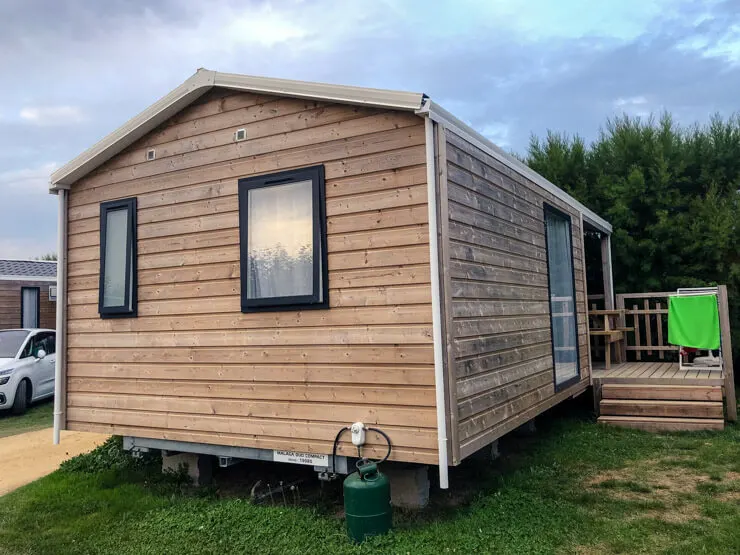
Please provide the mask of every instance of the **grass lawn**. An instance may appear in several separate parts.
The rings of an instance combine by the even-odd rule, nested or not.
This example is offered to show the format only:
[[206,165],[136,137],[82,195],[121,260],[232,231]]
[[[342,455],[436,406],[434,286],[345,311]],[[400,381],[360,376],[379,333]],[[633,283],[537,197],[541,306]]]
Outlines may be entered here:
[[335,553],[431,553],[574,554],[740,554],[740,426],[730,426],[722,432],[657,435],[598,426],[582,413],[560,411],[543,419],[536,436],[504,443],[505,455],[495,464],[474,461],[454,470],[451,479],[456,496],[462,488],[476,492],[467,504],[456,506],[448,502],[452,494],[435,491],[433,507],[423,512],[395,512],[395,531],[356,547],[348,542],[336,506],[328,503],[304,507],[264,506],[220,494],[218,490],[194,490],[157,477],[150,468],[118,469],[103,456],[93,460],[93,472],[63,469],[0,499],[0,554],[113,553],[117,554],[264,553],[294,554]]
[[41,429],[53,426],[53,400],[47,400],[39,403],[28,409],[26,413],[20,416],[12,415],[10,411],[0,411],[0,438]]

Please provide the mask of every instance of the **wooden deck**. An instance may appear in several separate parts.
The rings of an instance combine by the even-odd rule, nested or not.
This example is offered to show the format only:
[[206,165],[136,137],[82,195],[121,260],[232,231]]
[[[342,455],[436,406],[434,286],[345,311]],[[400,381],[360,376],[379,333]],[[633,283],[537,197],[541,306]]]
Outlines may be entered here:
[[612,364],[610,369],[606,370],[602,364],[595,363],[592,374],[593,381],[597,384],[610,383],[660,385],[714,385],[721,386],[725,383],[721,369],[711,370],[680,370],[677,362],[628,362],[620,364]]
[[631,362],[613,365],[609,370],[598,366],[593,369],[592,377],[599,408],[599,423],[655,431],[721,430],[724,426],[723,407],[723,390],[724,377],[721,370],[679,370],[679,363],[665,362]]

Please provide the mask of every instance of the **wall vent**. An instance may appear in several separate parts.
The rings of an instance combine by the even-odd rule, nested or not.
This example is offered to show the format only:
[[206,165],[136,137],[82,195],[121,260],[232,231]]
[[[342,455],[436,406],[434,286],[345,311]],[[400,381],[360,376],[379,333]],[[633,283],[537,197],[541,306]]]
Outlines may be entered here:
[[147,161],[151,161],[155,159],[156,157],[155,149],[148,149],[146,155],[146,157]]
[[241,128],[243,129],[238,129],[235,134],[235,141],[242,141],[247,139],[246,129]]

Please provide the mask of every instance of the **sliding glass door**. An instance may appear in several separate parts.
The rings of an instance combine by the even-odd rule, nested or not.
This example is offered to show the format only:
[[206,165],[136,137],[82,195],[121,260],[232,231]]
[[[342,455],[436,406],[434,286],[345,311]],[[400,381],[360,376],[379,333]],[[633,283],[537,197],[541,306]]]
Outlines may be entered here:
[[552,207],[545,205],[546,244],[553,353],[556,388],[562,388],[578,380],[580,375],[578,351],[574,274],[572,251],[571,219],[568,215]]

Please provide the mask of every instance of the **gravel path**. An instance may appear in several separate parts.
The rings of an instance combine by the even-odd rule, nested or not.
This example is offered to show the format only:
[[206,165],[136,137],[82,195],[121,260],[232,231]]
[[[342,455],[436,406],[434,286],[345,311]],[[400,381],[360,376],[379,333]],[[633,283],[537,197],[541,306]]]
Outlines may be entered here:
[[62,431],[61,441],[59,445],[52,445],[52,427],[42,430],[0,438],[0,496],[52,472],[66,459],[91,450],[102,443],[107,439],[108,435],[80,432]]

